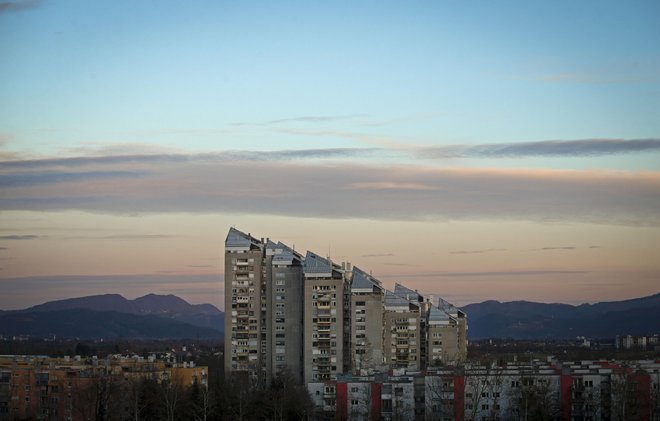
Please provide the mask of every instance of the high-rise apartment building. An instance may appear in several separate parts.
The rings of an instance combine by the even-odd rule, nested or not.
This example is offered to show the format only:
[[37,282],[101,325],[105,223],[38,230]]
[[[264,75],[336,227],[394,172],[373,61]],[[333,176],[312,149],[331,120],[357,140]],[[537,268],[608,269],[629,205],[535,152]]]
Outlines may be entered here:
[[437,307],[445,313],[450,316],[450,320],[451,330],[445,330],[446,334],[443,338],[451,342],[456,341],[456,346],[455,351],[449,347],[444,347],[444,363],[454,363],[466,361],[467,356],[467,346],[468,342],[467,337],[468,328],[467,321],[467,316],[464,312],[438,296],[438,303]]
[[350,315],[352,319],[351,328],[351,356],[352,368],[355,373],[359,374],[365,371],[380,370],[386,368],[383,352],[383,323],[385,290],[380,281],[354,266],[352,273]]
[[308,251],[303,266],[305,288],[304,301],[304,364],[305,378],[306,382],[333,379],[344,372],[345,325],[344,320],[346,278],[344,272],[339,265],[334,264],[329,260]]
[[271,372],[276,376],[285,372],[300,384],[303,379],[303,339],[300,333],[303,331],[303,297],[304,293],[303,274],[303,259],[301,255],[280,242],[276,244],[269,241],[266,246],[266,266],[267,292],[266,303],[268,323],[267,335],[270,345],[270,360],[267,368],[269,381]]
[[247,375],[249,379],[256,380],[265,376],[267,364],[266,358],[268,351],[266,334],[268,329],[265,322],[267,303],[265,286],[264,245],[262,241],[258,241],[249,234],[245,234],[231,227],[225,242],[225,373],[241,373]]
[[421,342],[422,333],[420,328],[421,314],[419,303],[386,290],[384,302],[385,311],[383,320],[384,346],[384,355],[386,364],[393,368],[403,368],[413,370],[421,369]]
[[225,368],[227,373],[247,379],[256,385],[266,385],[274,377],[285,373],[297,381],[306,383],[333,380],[345,373],[364,375],[395,369],[419,370],[431,366],[464,361],[467,354],[467,321],[465,313],[440,298],[438,304],[401,284],[396,284],[393,292],[387,291],[379,280],[364,271],[345,263],[340,265],[309,251],[303,256],[281,242],[259,239],[231,227],[225,241]]

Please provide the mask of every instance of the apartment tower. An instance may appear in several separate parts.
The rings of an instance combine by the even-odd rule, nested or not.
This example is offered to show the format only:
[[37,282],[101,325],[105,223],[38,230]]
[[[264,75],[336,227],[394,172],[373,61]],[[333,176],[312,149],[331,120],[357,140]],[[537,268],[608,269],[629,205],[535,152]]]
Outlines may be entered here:
[[225,372],[241,376],[252,382],[265,378],[267,363],[266,359],[267,351],[266,300],[264,256],[264,243],[231,227],[225,242]]
[[344,273],[339,265],[333,264],[330,260],[308,251],[304,260],[303,269],[305,287],[304,302],[304,373],[306,382],[336,379],[337,375],[344,372],[344,352],[345,332],[344,314],[345,302],[344,298],[346,285]]
[[352,271],[350,316],[352,320],[351,327],[351,359],[353,372],[358,375],[375,370],[381,370],[385,368],[383,352],[383,328],[384,298],[385,290],[379,281],[355,266]]

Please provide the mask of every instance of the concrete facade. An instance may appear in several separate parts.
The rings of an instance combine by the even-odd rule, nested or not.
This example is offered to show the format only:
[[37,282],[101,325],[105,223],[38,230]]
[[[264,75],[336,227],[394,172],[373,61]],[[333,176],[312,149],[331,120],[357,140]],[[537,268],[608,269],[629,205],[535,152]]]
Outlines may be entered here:
[[256,386],[265,386],[275,377],[286,373],[298,382],[331,381],[347,373],[358,375],[381,373],[391,369],[420,370],[430,366],[464,361],[467,354],[467,320],[464,313],[441,299],[436,306],[431,300],[397,283],[393,292],[387,291],[377,279],[365,272],[346,263],[340,265],[309,251],[303,256],[284,244],[255,238],[231,227],[225,242],[225,367],[228,379],[242,377]]
[[423,334],[420,329],[421,316],[418,304],[397,296],[392,297],[394,294],[387,292],[385,300],[385,311],[383,319],[383,329],[384,335],[383,344],[385,363],[393,369],[400,369],[421,370],[421,348],[420,340]]
[[267,268],[267,279],[270,279],[267,303],[269,326],[268,332],[271,350],[268,371],[276,376],[287,373],[298,383],[303,383],[303,339],[301,333],[304,327],[303,318],[303,301],[304,290],[302,260],[302,256],[281,243],[269,243],[266,248]]
[[264,249],[264,243],[252,237],[232,228],[229,232],[225,245],[225,335],[226,351],[224,356],[225,362],[225,372],[245,375],[252,381],[257,381],[264,378],[266,372],[268,349],[266,315],[266,303],[265,272],[263,255]]
[[304,303],[304,374],[306,382],[335,379],[337,375],[344,372],[344,299],[345,279],[340,267],[311,252],[307,252],[303,268],[305,286]]
[[351,303],[350,308],[352,321],[351,328],[351,361],[354,374],[364,374],[375,371],[382,371],[386,368],[383,350],[383,339],[384,289],[379,281],[357,268],[352,268]]

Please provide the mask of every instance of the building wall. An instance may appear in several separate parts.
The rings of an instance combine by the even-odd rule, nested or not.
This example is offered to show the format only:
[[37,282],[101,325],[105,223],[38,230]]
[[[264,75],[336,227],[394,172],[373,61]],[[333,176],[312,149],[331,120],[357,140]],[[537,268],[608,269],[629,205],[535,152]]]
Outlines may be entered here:
[[414,370],[419,370],[421,366],[420,336],[422,333],[420,329],[420,314],[416,311],[386,311],[383,318],[383,346],[385,362],[390,368],[404,368]]
[[382,369],[384,365],[383,342],[383,316],[384,312],[382,291],[378,290],[376,292],[361,294],[352,293],[351,298],[351,315],[352,319],[351,330],[351,351],[353,371],[357,374],[364,370],[368,371]]
[[304,373],[306,382],[312,382],[335,379],[344,371],[344,279],[340,276],[333,277],[311,278],[305,278],[304,313]]
[[467,351],[468,341],[467,337],[468,333],[468,328],[467,317],[464,312],[459,311],[457,317],[457,321],[458,323],[456,332],[457,338],[457,348],[456,361],[463,362],[467,361]]
[[262,344],[262,301],[263,253],[260,248],[244,251],[226,251],[225,260],[225,373],[243,373],[254,379],[260,376],[265,364],[266,341],[264,336]]
[[304,289],[302,267],[299,262],[295,265],[279,266],[272,266],[272,271],[270,287],[271,292],[269,302],[270,311],[271,353],[271,366],[274,374],[277,375],[286,371],[291,375],[296,382],[302,383],[303,379],[303,305]]
[[458,325],[455,321],[451,320],[444,323],[427,324],[427,366],[432,367],[444,364],[452,364],[464,361],[462,354],[459,350]]

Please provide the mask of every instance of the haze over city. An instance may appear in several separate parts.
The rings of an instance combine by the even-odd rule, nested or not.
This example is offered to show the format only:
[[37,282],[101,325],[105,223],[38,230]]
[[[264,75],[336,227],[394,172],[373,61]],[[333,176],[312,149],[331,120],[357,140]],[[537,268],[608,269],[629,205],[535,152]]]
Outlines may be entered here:
[[660,4],[654,1],[624,2],[472,2],[354,3],[158,2],[11,1],[0,3],[0,309],[18,309],[55,299],[116,292],[132,299],[146,293],[175,294],[191,302],[223,306],[223,243],[229,227],[280,241],[303,253],[307,250],[357,265],[377,277],[390,289],[396,281],[460,305],[492,299],[576,303],[629,299],[660,292]]

